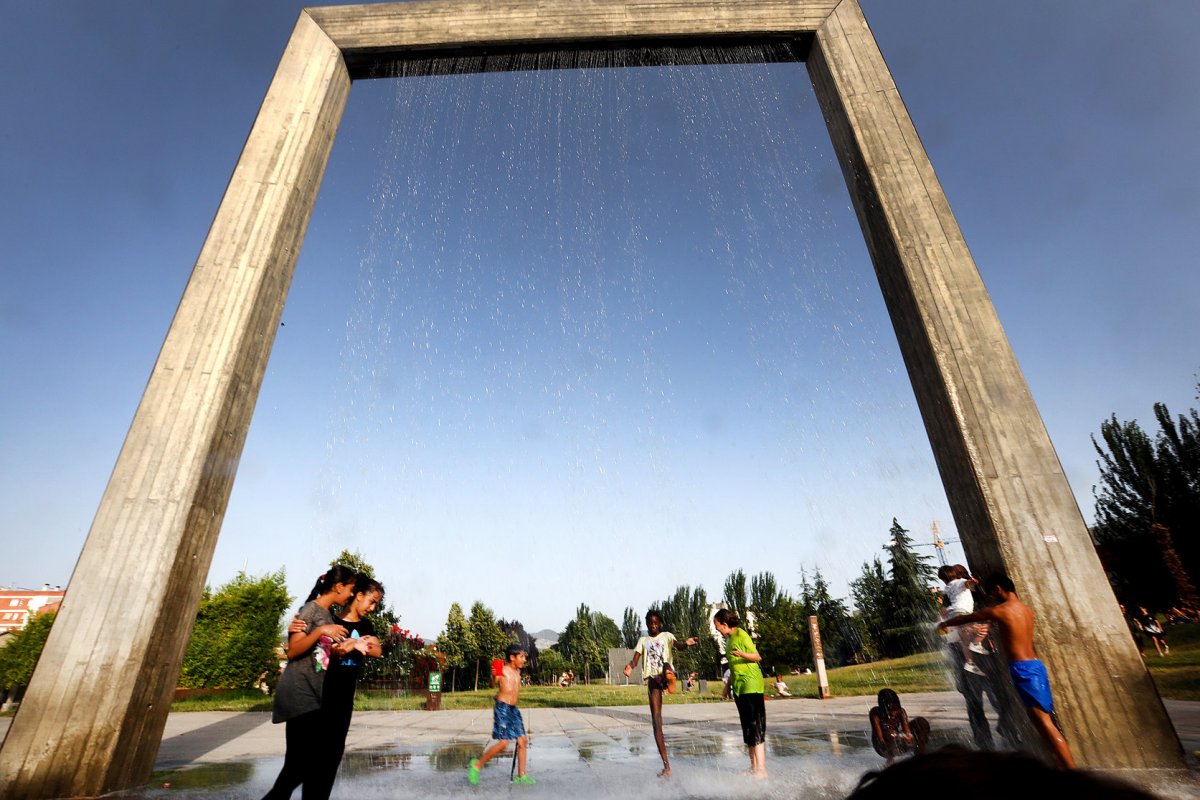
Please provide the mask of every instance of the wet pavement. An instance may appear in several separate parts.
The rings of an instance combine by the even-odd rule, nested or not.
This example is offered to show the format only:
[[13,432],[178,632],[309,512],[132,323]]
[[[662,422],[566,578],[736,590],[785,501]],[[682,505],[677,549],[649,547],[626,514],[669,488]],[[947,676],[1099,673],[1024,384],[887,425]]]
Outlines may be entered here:
[[[670,704],[664,708],[665,731],[674,774],[668,782],[655,777],[661,765],[651,734],[647,707],[524,709],[530,736],[528,772],[538,781],[533,787],[509,784],[511,760],[506,754],[489,763],[477,789],[466,784],[466,766],[487,744],[491,726],[491,710],[424,712],[356,712],[334,797],[361,800],[398,797],[445,798],[496,792],[574,798],[642,796],[652,798],[844,798],[867,771],[881,768],[883,762],[870,747],[865,716],[873,698],[857,697],[828,700],[788,699],[768,702],[767,764],[771,774],[768,782],[754,782],[741,773],[749,766],[735,709],[731,703]],[[283,726],[273,726],[267,713],[192,712],[170,714],[150,788],[125,796],[140,798],[259,798],[269,789],[281,765],[284,745]],[[909,716],[924,715],[933,723],[932,746],[953,742],[966,744],[969,733],[961,697],[952,693],[905,694]],[[1189,754],[1200,748],[1200,703],[1168,701],[1168,708]],[[1198,797],[1200,784],[1156,778],[1149,787],[1167,797]],[[2,719],[0,733],[6,730],[9,719]]]

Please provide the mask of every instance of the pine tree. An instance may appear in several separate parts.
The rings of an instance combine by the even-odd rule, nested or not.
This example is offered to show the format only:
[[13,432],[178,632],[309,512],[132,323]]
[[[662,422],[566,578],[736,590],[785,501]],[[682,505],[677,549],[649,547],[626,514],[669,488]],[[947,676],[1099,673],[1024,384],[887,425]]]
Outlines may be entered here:
[[623,623],[621,627],[622,646],[627,649],[631,649],[635,648],[641,635],[641,622],[635,610],[631,607],[627,607],[624,612]]
[[888,545],[890,571],[886,601],[883,606],[885,630],[886,649],[890,655],[903,655],[930,649],[933,644],[931,625],[936,616],[936,600],[930,589],[936,574],[934,568],[927,563],[928,558],[917,554],[908,531],[894,518],[890,531],[891,539]]
[[851,583],[852,594],[864,634],[877,654],[887,653],[885,631],[887,627],[886,614],[886,606],[888,602],[888,580],[880,559],[876,556],[871,564],[863,563],[861,576]]

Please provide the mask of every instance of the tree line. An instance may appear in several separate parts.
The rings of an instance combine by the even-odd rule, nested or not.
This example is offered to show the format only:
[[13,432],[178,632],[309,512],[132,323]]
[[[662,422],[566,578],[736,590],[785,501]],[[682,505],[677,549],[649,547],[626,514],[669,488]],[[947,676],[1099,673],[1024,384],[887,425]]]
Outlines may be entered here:
[[[721,604],[735,611],[751,627],[768,670],[812,663],[812,646],[808,619],[817,616],[826,661],[831,667],[905,655],[937,646],[931,627],[936,615],[936,601],[931,589],[935,576],[927,558],[916,553],[909,532],[893,519],[887,557],[862,564],[862,575],[851,584],[854,608],[846,600],[834,597],[820,568],[802,574],[795,596],[781,588],[775,575],[769,571],[748,577],[742,570],[734,570],[725,581],[721,595],[712,600],[704,587],[683,585],[651,606],[663,616],[664,628],[680,639],[696,637],[699,646],[677,651],[675,668],[684,675],[694,671],[710,679],[721,675],[720,652],[709,621],[715,605]],[[520,624],[497,620],[491,610],[477,601],[466,618],[459,603],[452,604],[438,647],[447,657],[448,685],[458,688],[476,688],[489,660],[499,655],[510,641],[520,641],[529,653],[532,679],[548,683],[569,668],[584,682],[607,677],[609,649],[634,647],[643,633],[645,609],[625,608],[620,625],[612,618],[581,603],[552,648],[538,651]]]
[[1101,424],[1099,439],[1091,437],[1098,458],[1099,483],[1093,487],[1096,520],[1091,532],[1116,594],[1125,605],[1164,609],[1177,605],[1198,606],[1196,582],[1200,572],[1200,412],[1194,409],[1174,417],[1163,402],[1153,405],[1154,424],[1149,432],[1135,420],[1120,422],[1115,414]]
[[[877,557],[851,586],[856,610],[851,610],[845,600],[834,598],[820,568],[803,574],[795,597],[782,589],[770,571],[747,577],[740,569],[729,574],[718,600],[750,624],[770,668],[806,664],[812,659],[807,617],[818,617],[827,661],[831,666],[911,653],[929,646],[928,629],[935,609],[928,587],[933,571],[914,550],[907,532],[894,520],[886,567]],[[501,618],[480,600],[473,603],[468,614],[457,601],[451,605],[442,633],[431,643],[400,627],[400,618],[385,598],[370,617],[384,645],[384,657],[367,661],[362,680],[402,682],[414,672],[414,663],[435,646],[444,658],[444,686],[450,690],[475,689],[489,684],[490,662],[515,641],[529,652],[529,672],[535,681],[551,682],[568,669],[585,682],[606,676],[610,648],[634,648],[643,631],[645,609],[625,608],[621,624],[581,603],[552,648],[540,651],[520,621]],[[216,589],[205,588],[184,659],[178,685],[185,688],[247,688],[273,685],[282,658],[283,628],[281,620],[295,600],[288,595],[284,569],[256,577],[241,573]],[[682,585],[655,605],[668,629],[681,639],[696,636],[699,646],[678,652],[676,668],[684,674],[694,671],[711,678],[720,676],[719,650],[710,630],[711,599],[703,587]],[[53,622],[53,613],[36,617],[0,651],[0,689],[26,685]],[[375,578],[374,567],[357,553],[344,551],[332,560]]]

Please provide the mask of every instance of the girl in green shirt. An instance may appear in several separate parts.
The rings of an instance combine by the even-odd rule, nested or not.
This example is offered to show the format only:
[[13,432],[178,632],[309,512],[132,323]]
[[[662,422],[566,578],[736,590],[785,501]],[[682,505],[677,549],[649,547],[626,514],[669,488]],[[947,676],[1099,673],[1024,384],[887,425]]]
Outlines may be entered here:
[[714,625],[718,632],[727,638],[726,653],[731,672],[730,685],[741,723],[744,741],[749,749],[750,763],[750,773],[756,778],[765,778],[767,774],[765,763],[765,727],[764,680],[759,664],[761,657],[749,633],[740,627],[741,622],[735,613],[727,609],[721,609],[714,616]]

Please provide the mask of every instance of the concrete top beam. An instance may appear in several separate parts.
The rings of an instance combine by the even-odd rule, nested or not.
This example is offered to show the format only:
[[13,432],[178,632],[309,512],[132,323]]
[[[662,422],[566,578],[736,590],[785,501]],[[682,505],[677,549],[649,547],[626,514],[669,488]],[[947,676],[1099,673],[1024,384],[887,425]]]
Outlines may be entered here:
[[405,56],[473,53],[488,48],[536,52],[586,41],[588,48],[623,43],[665,45],[718,38],[732,41],[775,40],[790,35],[806,44],[841,0],[741,0],[737,3],[684,0],[580,0],[568,4],[557,0],[541,0],[532,3],[522,0],[429,0],[422,2],[316,7],[305,10],[341,51],[355,78],[371,77],[373,67]]

